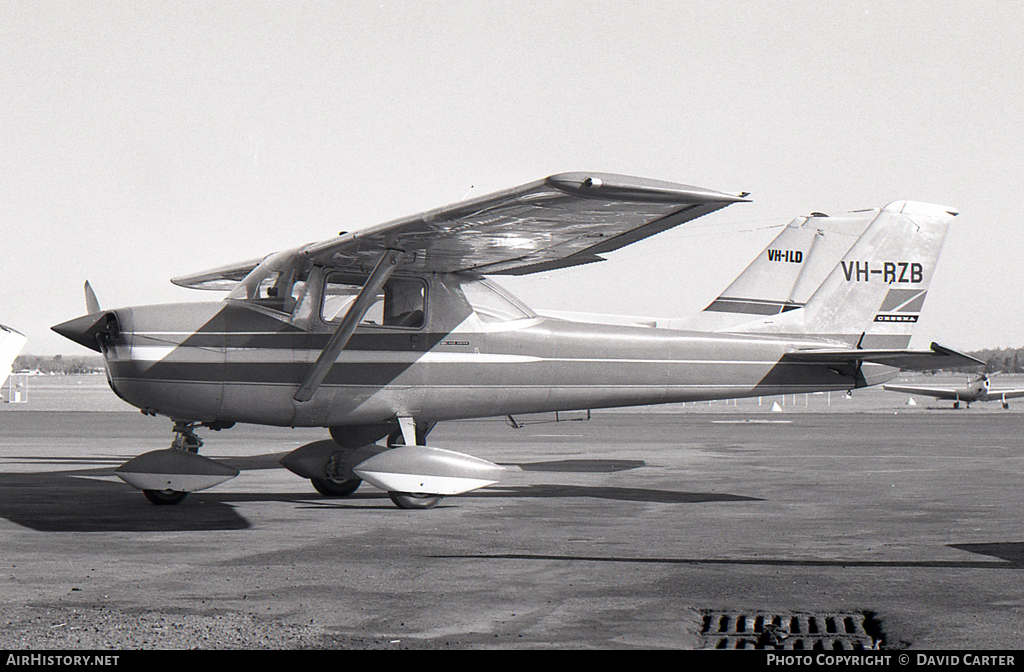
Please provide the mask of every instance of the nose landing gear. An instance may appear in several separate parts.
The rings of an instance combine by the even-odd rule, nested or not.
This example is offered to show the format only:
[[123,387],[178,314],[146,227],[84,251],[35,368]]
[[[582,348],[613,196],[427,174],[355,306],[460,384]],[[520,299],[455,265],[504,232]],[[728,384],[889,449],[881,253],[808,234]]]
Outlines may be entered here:
[[166,449],[151,451],[134,458],[115,470],[115,474],[130,485],[141,490],[149,501],[157,505],[171,505],[180,503],[191,492],[212,487],[238,475],[240,471],[197,454],[203,443],[193,430],[199,423],[175,420],[174,428],[175,438],[170,447]]
[[[181,421],[175,421],[173,429],[175,435],[170,448],[174,450],[181,450],[189,453],[198,454],[200,448],[203,444],[203,440],[192,430],[198,423]],[[176,505],[185,499],[189,493],[188,491],[143,489],[143,494],[150,502],[156,505]]]

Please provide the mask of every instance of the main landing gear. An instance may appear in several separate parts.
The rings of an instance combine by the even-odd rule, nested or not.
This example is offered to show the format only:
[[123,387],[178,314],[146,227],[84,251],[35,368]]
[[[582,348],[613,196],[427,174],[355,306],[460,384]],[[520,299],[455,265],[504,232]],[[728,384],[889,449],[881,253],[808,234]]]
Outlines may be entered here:
[[332,440],[321,440],[302,446],[281,458],[279,463],[294,473],[311,481],[314,487],[325,496],[340,497],[349,495],[364,481],[387,493],[396,506],[403,509],[428,509],[437,505],[444,496],[460,494],[497,482],[504,467],[466,454],[425,445],[427,435],[433,427],[433,423],[417,423],[410,417],[397,417],[399,429],[387,436],[387,425],[355,425],[330,427]]
[[[316,490],[327,497],[345,497],[355,492],[363,482],[355,474],[352,469],[372,455],[358,449],[345,449],[343,445],[350,442],[348,436],[342,435],[342,428],[332,429],[332,436],[341,449],[331,455],[324,470],[327,478],[311,477],[310,481]],[[444,497],[439,494],[406,492],[389,490],[388,495],[396,506],[403,509],[429,509],[437,505]],[[421,424],[413,427],[403,421],[406,426],[404,431],[415,435],[416,446],[426,446],[426,437],[434,425]],[[386,441],[387,450],[403,447],[406,444],[402,426],[389,434]]]
[[[352,464],[345,458],[353,449],[343,449],[332,453],[323,470],[325,477],[309,477],[313,487],[321,494],[327,497],[344,497],[352,494],[362,485],[362,480],[352,473]],[[333,448],[341,448],[333,441],[322,442]]]
[[[402,509],[429,509],[439,504],[444,496],[435,494],[388,491],[388,495],[394,504]],[[405,446],[405,434],[401,426],[388,436],[387,445],[389,449],[398,447]],[[424,426],[415,427],[416,445],[426,445],[426,437],[434,425]]]

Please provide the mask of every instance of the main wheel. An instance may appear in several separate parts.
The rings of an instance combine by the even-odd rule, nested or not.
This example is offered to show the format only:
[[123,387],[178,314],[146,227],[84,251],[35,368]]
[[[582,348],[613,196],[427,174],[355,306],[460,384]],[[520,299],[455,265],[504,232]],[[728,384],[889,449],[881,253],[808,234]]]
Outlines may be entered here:
[[156,505],[174,505],[179,503],[185,499],[189,493],[187,492],[168,490],[143,490],[143,493],[150,502]]
[[392,491],[388,493],[391,499],[399,508],[406,509],[427,509],[432,508],[438,504],[443,497],[442,495],[396,492]]
[[361,484],[363,480],[356,478],[349,479],[342,481],[324,478],[311,478],[311,483],[316,490],[323,495],[329,497],[342,497],[347,496],[355,492]]

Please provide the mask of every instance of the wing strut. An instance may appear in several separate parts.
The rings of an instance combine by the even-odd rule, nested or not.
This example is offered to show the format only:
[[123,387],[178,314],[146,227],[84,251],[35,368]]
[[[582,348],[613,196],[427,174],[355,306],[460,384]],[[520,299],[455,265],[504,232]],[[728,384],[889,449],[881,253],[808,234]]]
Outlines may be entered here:
[[341,322],[313,365],[293,399],[300,403],[309,401],[325,378],[329,370],[347,344],[357,326],[371,306],[379,291],[387,281],[400,260],[403,251],[388,248],[378,261],[355,301],[349,308]]

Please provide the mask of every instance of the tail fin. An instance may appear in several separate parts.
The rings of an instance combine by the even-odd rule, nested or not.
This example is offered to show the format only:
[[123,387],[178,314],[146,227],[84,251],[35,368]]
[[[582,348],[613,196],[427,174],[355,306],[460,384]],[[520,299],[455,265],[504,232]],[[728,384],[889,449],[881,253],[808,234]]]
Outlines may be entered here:
[[917,323],[949,225],[957,211],[943,206],[899,200],[871,213],[875,214],[866,230],[840,260],[802,308],[748,322],[732,329],[739,332],[803,334],[821,336],[866,348],[906,348]]
[[743,323],[801,308],[863,233],[878,213],[876,209],[833,217],[820,213],[794,219],[732,283],[721,295],[700,313],[686,320],[673,320],[672,327],[708,331],[724,331]]

